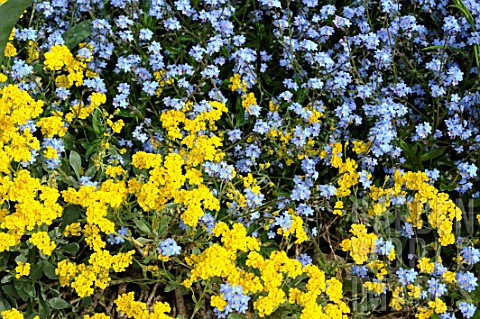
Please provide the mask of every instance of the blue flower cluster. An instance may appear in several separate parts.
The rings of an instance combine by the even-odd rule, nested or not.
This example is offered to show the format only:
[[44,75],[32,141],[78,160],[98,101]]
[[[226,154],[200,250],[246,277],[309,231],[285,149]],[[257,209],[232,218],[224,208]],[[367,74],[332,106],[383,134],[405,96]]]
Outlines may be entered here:
[[217,317],[221,318],[225,318],[229,314],[235,311],[239,313],[245,314],[248,308],[248,303],[250,299],[249,295],[244,294],[242,286],[234,285],[233,286],[228,283],[220,285],[220,292],[221,296],[225,299],[227,303],[223,310],[221,311],[214,307],[214,311]]

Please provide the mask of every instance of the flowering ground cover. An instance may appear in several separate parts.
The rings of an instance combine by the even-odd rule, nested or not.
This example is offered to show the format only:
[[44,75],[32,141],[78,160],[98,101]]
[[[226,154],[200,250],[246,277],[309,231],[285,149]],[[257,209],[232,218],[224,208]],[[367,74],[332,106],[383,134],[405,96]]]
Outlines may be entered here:
[[473,0],[429,0],[329,1],[305,0],[0,0],[0,317],[5,319],[60,318],[104,319],[109,318],[251,318],[416,318],[425,319],[480,318],[478,281],[480,256],[480,186],[478,172],[480,153],[480,30],[480,3]]

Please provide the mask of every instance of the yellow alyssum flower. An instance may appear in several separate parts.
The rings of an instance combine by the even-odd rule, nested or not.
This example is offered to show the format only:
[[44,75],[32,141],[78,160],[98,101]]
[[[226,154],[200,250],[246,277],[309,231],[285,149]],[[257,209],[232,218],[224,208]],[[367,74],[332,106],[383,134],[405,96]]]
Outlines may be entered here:
[[132,159],[132,165],[137,168],[140,169],[148,169],[161,166],[162,160],[162,156],[159,154],[149,153],[142,151],[140,151],[133,154]]
[[165,314],[171,311],[171,309],[168,303],[157,301],[153,306],[153,312],[148,311],[145,303],[139,302],[134,300],[134,292],[130,292],[121,295],[116,299],[115,303],[118,311],[125,314],[128,318],[139,319],[173,319],[173,318]]
[[61,286],[67,286],[69,285],[71,280],[76,276],[78,271],[76,265],[66,260],[61,260],[57,265],[55,272],[56,275],[59,276],[59,281]]
[[250,113],[250,106],[255,105],[257,105],[257,101],[255,96],[253,92],[249,92],[251,93],[244,94],[242,97],[242,106],[245,110],[246,112]]
[[29,240],[29,241],[39,249],[40,253],[45,255],[50,256],[53,251],[56,247],[56,246],[55,242],[51,240],[47,232],[39,232],[32,234]]
[[70,224],[65,227],[64,234],[65,237],[72,236],[80,236],[81,234],[81,225],[79,222],[75,222]]
[[91,254],[87,264],[81,264],[77,265],[65,260],[60,261],[55,272],[58,275],[61,286],[66,286],[70,285],[77,293],[81,297],[89,296],[94,293],[94,288],[97,287],[104,289],[108,286],[110,279],[109,273],[111,269],[116,272],[123,272],[132,262],[133,250],[125,253],[119,253],[113,256],[107,250],[99,250]]
[[456,283],[456,273],[451,271],[445,271],[442,276],[448,284],[449,283]]
[[238,89],[244,92],[247,90],[246,83],[244,80],[241,80],[241,75],[236,73],[231,78],[230,76],[230,80],[231,84],[229,84],[229,87],[231,90],[233,92]]
[[303,219],[299,216],[291,209],[289,209],[289,212],[292,219],[291,227],[287,230],[286,231],[282,228],[281,227],[277,229],[277,233],[283,235],[281,236],[287,237],[292,234],[296,234],[295,235],[298,239],[294,242],[298,244],[299,244],[308,240],[308,236],[305,231],[303,225]]
[[416,285],[410,284],[407,286],[408,292],[408,296],[412,297],[412,298],[416,299],[420,298],[421,292],[422,292],[422,288],[420,285]]
[[419,259],[417,265],[421,273],[425,273],[432,274],[434,270],[434,263],[429,261],[431,260],[430,259],[426,257],[422,257],[424,258]]
[[59,137],[63,137],[66,133],[67,132],[67,128],[61,116],[52,116],[48,117],[44,117],[40,119],[37,123],[37,125],[41,130],[43,135],[47,136],[48,137],[53,137],[54,135],[58,135]]
[[113,132],[116,133],[120,133],[122,128],[123,128],[125,124],[123,120],[121,119],[115,122],[114,122],[109,119],[107,119],[107,124],[111,127]]
[[430,308],[436,312],[434,313],[441,314],[447,311],[447,306],[444,301],[436,297],[434,301],[430,301],[428,304]]
[[326,291],[326,292],[329,297],[330,300],[335,303],[340,303],[342,298],[343,298],[343,289],[342,291],[343,286],[341,282],[337,279],[336,278],[332,278],[326,281],[327,286]]
[[49,51],[45,53],[45,59],[44,66],[45,70],[61,71],[63,67],[71,63],[70,61],[74,58],[70,51],[66,46],[60,45],[56,45],[51,47]]
[[106,171],[105,169],[105,174],[113,178],[119,177],[126,173],[124,169],[120,166],[107,166]]
[[352,257],[356,264],[362,264],[367,261],[369,253],[373,253],[376,241],[378,238],[378,236],[372,233],[368,235],[366,228],[363,224],[353,224],[350,231],[355,235],[352,238],[343,240],[341,244],[342,251],[349,251]]
[[16,49],[12,43],[10,42],[9,41],[6,45],[4,53],[5,58],[6,57],[14,57],[18,54]]
[[23,276],[28,276],[30,273],[30,265],[29,263],[17,262],[17,266],[15,269],[16,274],[15,277],[18,278],[22,277]]
[[337,215],[342,216],[342,212],[341,209],[344,208],[343,202],[341,201],[337,201],[335,204],[333,214]]
[[405,299],[402,297],[403,287],[397,287],[393,290],[392,294],[392,298],[389,305],[397,311],[400,311],[405,303]]
[[383,294],[386,288],[386,284],[384,283],[378,282],[374,282],[368,281],[363,284],[363,286],[364,288],[370,291],[372,291],[376,293],[377,294]]
[[210,305],[213,307],[216,307],[218,310],[223,311],[224,307],[227,305],[227,301],[223,298],[219,296],[212,296],[210,301]]
[[[24,315],[17,310],[16,308],[11,308],[13,309],[2,311],[0,314],[0,316],[4,319],[24,319]],[[38,319],[38,316],[37,316],[33,319]]]

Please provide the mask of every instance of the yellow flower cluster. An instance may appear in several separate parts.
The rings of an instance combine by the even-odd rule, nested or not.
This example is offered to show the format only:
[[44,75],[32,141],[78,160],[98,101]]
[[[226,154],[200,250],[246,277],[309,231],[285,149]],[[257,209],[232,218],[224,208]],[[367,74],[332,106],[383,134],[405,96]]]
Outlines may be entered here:
[[[223,278],[232,285],[242,286],[244,293],[260,293],[259,297],[254,301],[253,306],[258,312],[260,317],[270,316],[279,306],[288,302],[292,304],[296,303],[303,306],[302,318],[306,319],[315,313],[315,317],[330,318],[347,318],[344,314],[349,313],[349,307],[341,300],[343,295],[342,283],[334,277],[325,282],[325,274],[318,267],[311,265],[303,266],[298,260],[289,258],[285,251],[273,251],[268,258],[264,258],[259,252],[260,244],[255,238],[248,236],[245,228],[242,224],[236,223],[231,228],[221,221],[213,230],[214,236],[221,236],[221,244],[216,243],[206,249],[200,254],[186,257],[187,264],[193,266],[190,277],[183,282],[183,286],[190,287],[194,281],[201,279],[206,280],[212,277]],[[290,288],[288,297],[283,288],[287,282],[292,282],[304,273],[308,274],[309,279],[304,293],[299,288]],[[249,252],[245,265],[252,268],[252,272],[239,270],[235,263],[239,252]],[[221,296],[212,296],[211,305],[221,310],[225,307],[227,301]],[[330,302],[323,308],[315,301],[322,293],[326,293]]]
[[102,105],[106,103],[106,95],[102,93],[93,92],[90,96],[90,103],[87,107],[81,101],[79,104],[75,104],[70,107],[70,111],[65,116],[66,122],[72,122],[74,118],[82,119],[86,119],[95,109]]
[[47,255],[51,255],[56,246],[55,242],[51,240],[47,232],[38,232],[33,234],[32,234],[29,241],[38,248],[41,254]]
[[171,85],[173,84],[175,80],[173,77],[167,78],[167,72],[164,70],[159,70],[161,71],[154,72],[154,75],[157,81],[158,81],[161,88],[158,88],[155,93],[156,96],[160,96],[163,91],[162,87],[166,86],[167,85]]
[[62,137],[66,134],[68,128],[66,127],[60,112],[60,114],[48,117],[44,117],[40,119],[37,123],[37,125],[41,130],[43,135],[48,137],[52,137],[55,135]]
[[[222,114],[228,111],[224,103],[212,101],[209,103],[212,109],[200,113],[193,119],[187,118],[183,110],[169,110],[161,114],[160,119],[163,127],[167,132],[168,137],[173,141],[181,139],[181,144],[186,146],[187,150],[182,155],[187,166],[195,167],[201,164],[205,161],[219,161],[224,157],[224,153],[219,150],[223,144],[221,138],[215,135],[211,136],[199,133],[209,128],[212,132],[216,130],[215,122],[221,118]],[[189,133],[183,138],[180,132],[183,124],[183,129]],[[186,103],[185,109],[189,109],[192,103]]]
[[[184,221],[187,225],[194,226],[197,224],[199,218],[204,215],[204,210],[220,210],[220,204],[218,199],[214,197],[209,188],[201,183],[203,181],[200,171],[191,169],[187,171],[187,174],[183,175],[183,169],[185,163],[180,154],[175,153],[171,153],[166,156],[162,164],[162,159],[160,155],[151,154],[143,152],[139,152],[132,157],[132,165],[140,169],[150,169],[148,182],[141,184],[131,180],[132,191],[137,196],[139,205],[146,211],[157,210],[162,210],[165,206],[167,202],[173,199],[176,204],[183,204],[185,208],[181,216]],[[183,188],[188,177],[190,181],[189,185],[197,185],[199,187],[187,190]]]
[[[190,226],[195,226],[197,223],[199,218],[204,215],[204,210],[218,211],[220,208],[220,204],[219,200],[215,197],[207,186],[200,184],[198,188],[186,190],[180,190],[175,197],[175,203],[181,203],[185,205],[186,209],[182,212],[181,216],[185,223]],[[201,209],[203,205],[204,209]]]
[[302,218],[295,213],[293,209],[289,209],[288,211],[292,219],[291,227],[287,230],[286,231],[281,227],[278,228],[277,233],[283,235],[281,236],[287,237],[293,234],[297,237],[296,242],[294,243],[299,244],[308,240],[308,236],[305,231],[303,226],[303,222]]
[[[4,319],[24,319],[24,315],[17,310],[16,308],[11,308],[13,309],[3,311],[0,313],[0,317]],[[39,316],[36,316],[32,319],[39,319]]]
[[30,273],[30,267],[31,265],[29,263],[17,262],[17,266],[15,269],[16,274],[15,277],[18,278],[22,277],[23,276],[28,276]]
[[[357,171],[358,165],[356,161],[350,158],[346,158],[344,163],[342,159],[338,154],[342,152],[342,143],[337,143],[334,145],[332,145],[332,157],[330,161],[333,167],[339,169],[339,173],[342,174],[338,180],[337,197],[350,196],[351,192],[350,188],[358,183],[360,175]],[[345,145],[345,151],[346,151],[348,144],[347,142]],[[320,156],[326,157],[325,152]]]
[[113,132],[116,133],[120,133],[122,128],[123,128],[125,124],[123,120],[121,119],[115,122],[114,123],[111,119],[107,119],[107,124],[111,127]]
[[454,218],[459,222],[462,218],[462,212],[452,201],[447,194],[440,192],[433,186],[429,184],[427,175],[423,172],[409,172],[403,173],[396,171],[394,175],[394,185],[390,188],[371,187],[370,198],[379,202],[372,205],[369,210],[369,215],[379,215],[384,213],[391,204],[391,197],[400,195],[406,197],[409,191],[414,191],[414,197],[412,202],[407,202],[408,214],[406,220],[418,229],[422,228],[424,222],[421,215],[424,211],[428,211],[427,219],[430,225],[433,229],[437,229],[441,246],[446,246],[454,243],[456,237],[452,234]]
[[245,110],[246,112],[250,112],[250,106],[253,105],[257,105],[257,101],[255,96],[253,92],[245,94],[242,97],[242,106]]
[[105,170],[105,174],[110,177],[113,178],[115,178],[123,176],[126,172],[122,167],[123,166],[117,165],[119,166],[107,166]]
[[246,229],[243,225],[238,223],[234,224],[232,230],[224,222],[219,222],[212,231],[215,236],[222,236],[221,243],[224,245],[214,244],[206,249],[199,255],[191,255],[185,259],[187,264],[193,266],[190,277],[183,282],[183,286],[190,287],[192,283],[198,279],[206,280],[212,277],[226,278],[232,285],[235,284],[243,287],[245,293],[252,291],[259,291],[262,287],[258,278],[254,279],[253,275],[237,269],[234,263],[238,251],[248,252],[254,250],[259,250],[259,242],[253,237],[247,235]]
[[64,229],[63,234],[65,237],[72,236],[80,236],[82,233],[82,228],[80,225],[80,223],[72,223],[65,226],[65,231]]
[[[315,318],[330,319],[328,318],[343,319],[349,318],[346,314],[351,313],[347,304],[341,300],[343,295],[343,285],[338,279],[332,278],[326,281],[324,272],[314,265],[306,265],[303,269],[307,274],[309,279],[306,285],[306,293],[297,288],[289,288],[289,303],[294,304],[302,305],[304,308],[300,317],[302,319]],[[334,303],[328,303],[323,307],[317,303],[317,298],[323,293],[327,293],[329,300]]]
[[[0,233],[0,252],[7,250],[11,247],[20,243],[20,239],[24,235],[26,231],[33,231],[36,227],[44,225],[51,225],[53,221],[61,216],[62,208],[57,202],[59,195],[57,190],[41,184],[39,180],[30,176],[30,172],[26,170],[20,170],[12,181],[9,176],[0,177],[0,204],[9,201],[13,210],[2,210],[0,216],[0,228],[6,230]],[[35,245],[45,254],[49,255],[55,247],[55,243],[50,240],[46,231],[39,234],[34,233],[30,238],[30,242]]]
[[108,286],[110,279],[110,270],[117,272],[123,272],[132,262],[133,250],[125,253],[119,253],[112,256],[107,250],[102,250],[92,253],[89,259],[89,264],[84,264],[76,265],[66,260],[63,260],[58,263],[55,273],[59,276],[59,281],[62,287],[70,285],[77,293],[81,298],[92,295],[94,291],[94,287],[98,287],[104,289]]
[[287,299],[285,293],[281,288],[284,280],[284,274],[286,274],[288,278],[295,279],[303,273],[302,266],[300,262],[296,260],[288,258],[287,254],[283,251],[274,251],[268,259],[264,259],[258,252],[250,252],[245,265],[258,269],[260,272],[260,278],[263,284],[263,290],[266,294],[259,297],[254,303],[254,308],[258,310],[260,317],[269,316],[279,306],[287,302]]
[[390,301],[389,305],[397,311],[400,311],[405,303],[405,299],[402,296],[403,291],[403,287],[397,287],[393,290],[392,294],[392,298]]
[[32,150],[38,150],[40,147],[40,143],[32,134],[28,128],[22,131],[19,128],[20,125],[26,124],[29,119],[37,117],[42,113],[43,101],[36,101],[25,91],[19,89],[17,85],[8,85],[0,89],[0,171],[6,174],[10,173],[9,165],[14,161],[20,163],[32,160]]
[[51,47],[49,51],[45,53],[44,69],[54,71],[66,71],[68,74],[63,74],[56,77],[56,81],[57,85],[62,87],[69,88],[75,84],[77,87],[82,85],[83,83],[84,74],[83,73],[86,68],[86,63],[76,60],[70,51],[66,46],[62,45],[56,45]]
[[[223,159],[224,155],[219,149],[223,144],[221,140],[218,136],[214,135],[211,137],[204,135],[195,138],[186,157],[186,164],[189,166],[195,167],[201,164],[205,161],[212,161],[217,162]],[[184,141],[188,138],[195,135],[189,135]]]
[[354,235],[349,239],[344,239],[341,244],[342,251],[350,252],[353,259],[356,264],[362,264],[366,262],[368,258],[368,254],[374,252],[374,247],[378,236],[373,233],[368,234],[366,228],[363,224],[352,224],[350,232]]
[[132,159],[132,165],[137,168],[140,169],[148,169],[158,167],[161,165],[162,161],[162,156],[159,154],[149,153],[142,151],[140,151],[133,154]]
[[[368,266],[372,272],[374,272],[375,275],[377,279],[381,280],[385,279],[384,278],[388,273],[387,269],[386,268],[385,262],[384,262],[380,260],[375,260],[368,263]],[[393,252],[396,250],[392,249],[392,253]]]
[[18,53],[16,49],[12,43],[11,42],[7,42],[4,53],[5,58],[6,57],[15,57]]
[[[4,54],[5,57],[14,57],[18,54],[16,49],[12,43],[9,41],[13,41],[15,36],[15,28],[13,28],[8,39],[9,42],[6,43]],[[7,2],[6,0],[2,0],[2,1],[0,4]]]
[[229,84],[229,87],[233,93],[236,90],[240,90],[244,92],[247,90],[246,83],[244,80],[241,80],[241,75],[236,73],[231,78],[230,76],[230,80],[231,84]]
[[223,298],[219,296],[215,296],[215,295],[211,297],[210,304],[213,308],[214,307],[218,308],[218,310],[223,311],[225,306],[227,305],[227,301]]
[[369,291],[371,291],[379,295],[383,293],[385,291],[386,285],[385,283],[379,282],[373,281],[375,282],[369,281],[368,281],[363,284],[363,287]]
[[[70,188],[62,192],[63,199],[68,203],[78,205],[86,208],[86,221],[89,227],[85,227],[84,233],[87,237],[87,241],[91,240],[90,247],[96,251],[102,248],[103,244],[97,240],[98,231],[108,234],[114,232],[114,223],[107,218],[108,208],[118,208],[126,201],[127,191],[126,185],[124,181],[114,181],[110,179],[104,182],[97,190],[95,186],[82,186],[77,190]],[[93,245],[96,241],[99,245]]]
[[354,148],[353,146],[352,150],[357,154],[359,154],[363,153],[367,154],[369,150],[369,144],[365,143],[362,141],[353,141]]
[[177,140],[182,138],[181,130],[179,126],[185,121],[186,117],[185,113],[179,110],[171,109],[164,112],[160,115],[160,119],[162,127],[167,131],[167,136],[173,141]]
[[454,218],[459,222],[462,218],[462,212],[458,206],[456,206],[446,193],[440,192],[433,186],[427,183],[428,178],[425,172],[408,172],[404,174],[396,171],[395,178],[395,183],[396,187],[400,187],[405,184],[407,190],[415,191],[414,202],[408,203],[410,211],[407,221],[412,223],[414,227],[421,228],[423,224],[421,217],[422,212],[427,204],[430,209],[427,218],[429,223],[433,229],[437,229],[440,243],[443,247],[455,243],[455,236],[452,232]]
[[[135,194],[137,196],[139,205],[146,211],[157,210],[162,210],[167,202],[173,198],[176,194],[178,189],[184,185],[185,181],[185,177],[182,173],[182,168],[184,162],[180,155],[175,153],[170,153],[165,157],[163,165],[161,165],[161,158],[155,161],[155,166],[153,166],[154,163],[148,164],[150,177],[147,183],[141,184]],[[135,157],[132,163],[134,166],[139,165],[137,168],[146,168],[145,164],[149,158],[156,158],[155,156],[145,155],[148,153],[142,153]]]
[[171,311],[171,309],[168,303],[157,301],[153,306],[153,310],[151,313],[147,308],[147,304],[140,302],[134,300],[134,292],[130,292],[121,295],[116,299],[115,303],[118,311],[125,314],[128,318],[139,319],[172,319],[174,318],[165,314]]

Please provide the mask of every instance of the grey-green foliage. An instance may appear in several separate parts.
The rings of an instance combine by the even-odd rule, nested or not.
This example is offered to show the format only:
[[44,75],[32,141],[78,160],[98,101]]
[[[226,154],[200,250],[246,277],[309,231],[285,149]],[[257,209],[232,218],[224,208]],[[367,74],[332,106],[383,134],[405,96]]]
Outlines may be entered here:
[[8,0],[7,2],[0,6],[0,64],[3,64],[4,57],[4,53],[9,37],[14,26],[26,8],[31,4],[33,0]]

